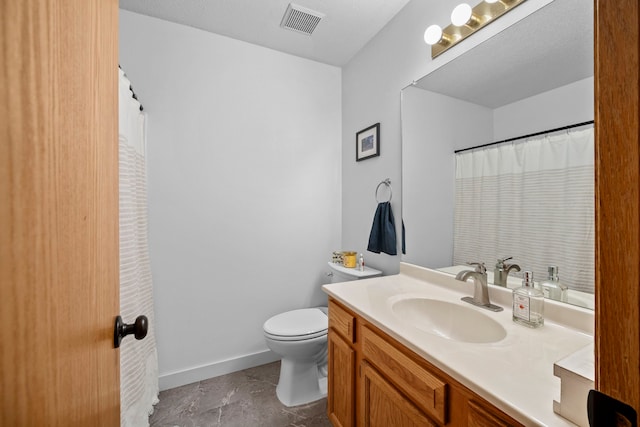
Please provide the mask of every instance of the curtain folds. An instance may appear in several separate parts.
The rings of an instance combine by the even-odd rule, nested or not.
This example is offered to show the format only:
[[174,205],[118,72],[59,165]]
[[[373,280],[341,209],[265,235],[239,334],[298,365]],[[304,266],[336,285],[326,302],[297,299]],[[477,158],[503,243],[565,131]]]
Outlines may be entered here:
[[132,323],[138,315],[146,315],[150,323],[146,338],[139,341],[127,336],[120,349],[121,421],[121,426],[149,426],[148,417],[153,411],[153,405],[158,402],[158,368],[155,335],[155,323],[152,294],[152,284],[147,237],[147,194],[145,148],[145,117],[139,109],[140,104],[132,98],[129,81],[121,70],[119,70],[119,166],[120,236],[120,313],[125,323]]
[[533,271],[536,282],[547,278],[547,266],[559,265],[561,281],[572,289],[593,293],[595,248],[594,199],[594,134],[592,128],[481,149],[456,154],[456,178],[454,244],[454,265],[475,261],[484,261],[488,269],[492,269],[498,258],[509,256],[524,269]]

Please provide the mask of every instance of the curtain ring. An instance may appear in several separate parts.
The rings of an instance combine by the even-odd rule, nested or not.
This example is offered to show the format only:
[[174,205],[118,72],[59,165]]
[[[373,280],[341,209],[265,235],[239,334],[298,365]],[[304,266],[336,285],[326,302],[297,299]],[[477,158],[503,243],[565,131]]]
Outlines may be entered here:
[[380,188],[383,184],[387,186],[389,190],[389,199],[385,202],[390,202],[392,198],[392,191],[391,182],[389,178],[387,178],[379,183],[375,191],[375,198],[378,203],[382,203],[382,202],[378,200],[378,192]]

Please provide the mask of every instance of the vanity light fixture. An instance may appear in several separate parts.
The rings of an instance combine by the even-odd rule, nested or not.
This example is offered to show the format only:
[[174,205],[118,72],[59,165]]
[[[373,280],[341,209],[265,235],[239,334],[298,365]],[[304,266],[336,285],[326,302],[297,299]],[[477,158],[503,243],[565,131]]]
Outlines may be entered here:
[[486,3],[493,4],[498,2],[505,6],[506,6],[514,2],[514,0],[484,0]]
[[437,25],[432,25],[427,28],[424,34],[425,43],[431,45],[431,56],[434,58],[472,34],[495,20],[504,14],[527,0],[484,0],[472,8],[469,4],[465,3],[459,4],[453,11],[451,15],[451,24],[443,29]]

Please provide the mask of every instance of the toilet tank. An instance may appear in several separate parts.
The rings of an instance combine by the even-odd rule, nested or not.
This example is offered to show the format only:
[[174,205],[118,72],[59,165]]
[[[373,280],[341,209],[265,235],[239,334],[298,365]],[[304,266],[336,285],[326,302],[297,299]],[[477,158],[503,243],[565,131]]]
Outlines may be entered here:
[[360,271],[359,268],[347,268],[338,263],[328,262],[330,269],[328,274],[330,277],[332,283],[351,281],[356,280],[381,276],[382,272],[367,266],[364,267],[364,271]]

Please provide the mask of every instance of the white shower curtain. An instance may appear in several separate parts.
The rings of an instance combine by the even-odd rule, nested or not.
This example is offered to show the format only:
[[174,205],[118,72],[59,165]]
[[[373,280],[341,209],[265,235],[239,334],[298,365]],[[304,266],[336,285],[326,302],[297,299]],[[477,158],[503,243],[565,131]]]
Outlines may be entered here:
[[593,293],[595,252],[594,197],[594,134],[592,128],[493,146],[461,153],[456,156],[456,177],[454,243],[454,265],[475,261],[485,262],[487,269],[492,270],[498,258],[513,256],[513,261],[525,269],[533,271],[535,280],[547,279],[547,266],[559,265],[561,281],[573,289]]
[[155,335],[155,324],[152,294],[152,285],[147,238],[147,195],[145,149],[145,116],[140,110],[140,105],[132,96],[129,81],[120,68],[119,73],[119,158],[120,246],[120,313],[125,323],[133,323],[138,315],[146,315],[149,321],[148,335],[140,342],[132,337],[126,337],[120,349],[121,415],[121,426],[149,426],[148,417],[158,400],[158,371]]

